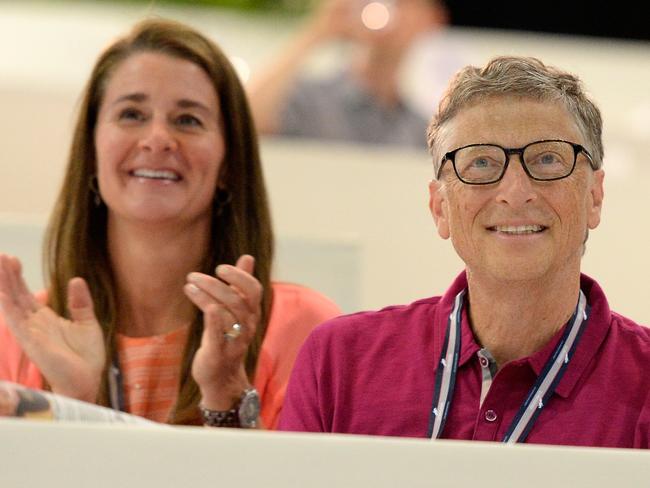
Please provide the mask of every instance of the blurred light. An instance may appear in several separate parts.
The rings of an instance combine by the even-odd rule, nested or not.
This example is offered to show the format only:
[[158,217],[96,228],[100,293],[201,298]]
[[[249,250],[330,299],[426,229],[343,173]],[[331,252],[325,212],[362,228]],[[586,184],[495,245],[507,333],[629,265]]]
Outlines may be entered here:
[[390,20],[390,12],[388,7],[384,2],[375,1],[367,4],[362,10],[361,17],[363,23],[369,30],[380,30],[386,27]]
[[233,66],[240,80],[243,84],[247,83],[250,77],[251,71],[249,64],[242,58],[238,56],[231,56],[229,59]]

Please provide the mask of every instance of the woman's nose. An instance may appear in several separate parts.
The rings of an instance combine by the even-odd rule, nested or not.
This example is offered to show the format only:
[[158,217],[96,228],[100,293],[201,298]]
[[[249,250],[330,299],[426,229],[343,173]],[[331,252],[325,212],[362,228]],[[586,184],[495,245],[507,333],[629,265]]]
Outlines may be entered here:
[[154,152],[169,152],[175,150],[177,147],[177,142],[174,135],[165,121],[157,120],[152,120],[142,137],[140,141],[140,148]]

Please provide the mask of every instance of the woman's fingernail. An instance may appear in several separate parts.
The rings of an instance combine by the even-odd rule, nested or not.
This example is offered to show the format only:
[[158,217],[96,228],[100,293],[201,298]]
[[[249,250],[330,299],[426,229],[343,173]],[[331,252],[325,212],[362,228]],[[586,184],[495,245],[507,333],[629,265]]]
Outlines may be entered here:
[[199,292],[199,288],[195,285],[191,283],[187,285],[187,289],[190,293],[195,294]]

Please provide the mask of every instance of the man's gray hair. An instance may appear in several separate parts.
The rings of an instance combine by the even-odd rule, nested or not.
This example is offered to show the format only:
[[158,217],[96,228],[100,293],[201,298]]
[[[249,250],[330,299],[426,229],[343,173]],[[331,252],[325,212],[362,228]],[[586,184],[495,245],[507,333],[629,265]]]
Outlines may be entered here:
[[586,148],[590,153],[597,168],[602,167],[604,151],[602,141],[602,121],[600,110],[585,92],[579,77],[547,65],[533,57],[494,57],[482,68],[468,66],[460,70],[451,81],[439,104],[438,113],[432,118],[427,131],[427,140],[430,151],[434,158],[434,175],[438,171],[442,156],[440,144],[445,125],[463,109],[491,97],[513,95],[540,101],[561,101],[573,116],[586,141]]

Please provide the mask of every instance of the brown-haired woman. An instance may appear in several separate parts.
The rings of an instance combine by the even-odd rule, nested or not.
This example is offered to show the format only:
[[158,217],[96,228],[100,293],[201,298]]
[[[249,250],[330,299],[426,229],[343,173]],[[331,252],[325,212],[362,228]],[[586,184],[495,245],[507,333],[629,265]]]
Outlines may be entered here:
[[35,298],[24,285],[18,259],[0,254],[0,298],[5,324],[0,323],[0,378],[102,404],[160,421],[182,424],[201,423],[199,402],[208,425],[257,426],[256,393],[262,398],[261,420],[269,428],[275,427],[296,351],[313,326],[339,313],[335,305],[321,295],[300,286],[271,282],[272,232],[255,131],[244,92],[228,59],[213,43],[188,26],[166,20],[146,20],[109,47],[98,59],[86,88],[74,134],[65,179],[50,222],[45,243],[45,263],[49,280],[47,292]]

